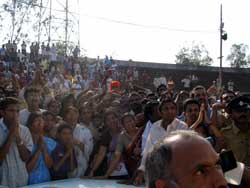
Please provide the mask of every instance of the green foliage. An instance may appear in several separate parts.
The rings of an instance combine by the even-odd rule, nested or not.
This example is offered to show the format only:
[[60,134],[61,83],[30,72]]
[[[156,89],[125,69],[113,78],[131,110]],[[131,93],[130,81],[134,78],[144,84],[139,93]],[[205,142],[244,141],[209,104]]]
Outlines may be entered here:
[[213,61],[204,45],[202,44],[197,44],[193,42],[191,47],[184,47],[180,49],[176,56],[176,63],[179,64],[191,65],[200,66],[210,66]]
[[249,47],[247,46],[249,45],[244,44],[240,43],[242,44],[233,44],[231,48],[231,52],[227,57],[227,61],[229,61],[232,68],[241,68],[248,67],[250,64],[250,55],[247,55]]

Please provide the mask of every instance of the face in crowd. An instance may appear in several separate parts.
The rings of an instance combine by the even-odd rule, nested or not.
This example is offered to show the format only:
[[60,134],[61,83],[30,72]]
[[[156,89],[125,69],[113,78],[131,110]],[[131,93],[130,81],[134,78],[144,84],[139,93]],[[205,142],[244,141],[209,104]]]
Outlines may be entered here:
[[128,115],[130,114],[126,115],[122,118],[122,124],[127,133],[133,133],[136,127],[136,123],[135,118],[133,115]]
[[168,122],[170,123],[176,118],[177,114],[177,107],[175,103],[171,100],[165,100],[163,101],[162,102],[162,103],[159,108],[162,119],[163,119]]
[[74,127],[78,122],[79,114],[78,110],[74,107],[71,106],[69,107],[65,110],[64,116],[63,118],[65,122]]
[[205,88],[197,88],[199,89],[195,89],[193,92],[193,98],[199,101],[200,104],[204,103],[206,107],[208,104],[208,98]]
[[39,92],[35,92],[31,91],[33,92],[28,92],[27,96],[26,97],[26,102],[28,106],[28,107],[33,108],[39,108],[40,101],[40,97],[41,97]]
[[117,115],[113,112],[108,112],[106,115],[105,119],[105,123],[106,127],[110,130],[114,130],[114,131],[118,129],[118,121],[119,123]]
[[184,113],[185,113],[186,122],[190,122],[191,124],[195,123],[198,118],[200,109],[199,105],[195,103],[190,103],[188,104],[187,104],[186,108]]

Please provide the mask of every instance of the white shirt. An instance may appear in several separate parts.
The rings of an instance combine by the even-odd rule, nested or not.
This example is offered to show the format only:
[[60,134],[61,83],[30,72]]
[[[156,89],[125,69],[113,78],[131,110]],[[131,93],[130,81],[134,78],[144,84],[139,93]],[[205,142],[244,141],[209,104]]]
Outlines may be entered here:
[[148,136],[147,139],[143,153],[142,159],[141,162],[139,169],[143,171],[145,171],[145,166],[146,158],[147,154],[150,150],[155,144],[160,143],[172,132],[178,130],[189,130],[189,129],[186,123],[176,118],[167,126],[167,129],[165,129],[161,126],[162,122],[162,120],[160,120],[154,123],[151,128]]
[[[12,188],[17,187],[21,187],[27,185],[28,181],[28,173],[26,169],[26,165],[24,161],[22,161],[22,160],[19,153],[15,139],[14,139],[6,156],[4,160],[0,161],[1,165],[0,166],[0,185],[2,185],[7,186]],[[22,140],[25,147],[31,152],[33,147],[33,143],[30,131],[27,127],[20,125],[19,124],[19,129],[21,140]],[[2,119],[4,118],[0,119],[0,147],[2,147],[5,143],[7,139],[9,134],[9,130],[8,129],[4,123]]]
[[73,138],[79,140],[83,145],[84,143],[84,152],[81,151],[79,147],[76,146],[74,149],[75,149],[76,158],[77,162],[77,168],[73,174],[72,177],[77,177],[84,176],[86,170],[88,166],[89,156],[91,155],[93,148],[93,140],[92,135],[90,131],[87,127],[83,125],[77,124],[73,132]]
[[142,156],[143,154],[143,153],[147,139],[149,133],[153,124],[152,124],[150,120],[147,122],[147,123],[142,135],[142,146],[141,144]]
[[191,80],[187,78],[185,78],[180,81],[184,84],[184,88],[190,88],[190,86]]

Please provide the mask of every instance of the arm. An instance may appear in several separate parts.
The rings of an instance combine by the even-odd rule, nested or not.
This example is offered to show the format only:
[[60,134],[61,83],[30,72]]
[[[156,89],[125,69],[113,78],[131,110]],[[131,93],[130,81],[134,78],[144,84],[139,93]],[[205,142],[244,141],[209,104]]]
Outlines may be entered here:
[[40,151],[41,153],[41,149],[39,146],[33,156],[31,156],[30,160],[26,163],[26,167],[28,172],[30,172],[35,168],[38,158],[39,160]]
[[67,158],[71,156],[72,149],[70,150],[68,150],[61,160],[57,161],[54,161],[53,168],[55,171],[58,171],[63,164],[66,160]]
[[2,147],[0,147],[0,161],[3,161],[8,153],[10,148],[13,141],[14,135],[14,130],[11,130],[8,136],[6,141]]
[[[48,151],[44,142],[42,141],[43,142],[42,146],[42,150],[40,151],[42,151],[45,163],[48,168],[51,168],[53,164],[53,161],[51,157],[48,152]],[[41,135],[40,139],[41,137],[41,141],[43,139]]]
[[77,169],[77,164],[74,153],[74,150],[72,150],[69,157],[70,157],[70,171],[73,171],[76,167]]
[[107,152],[107,147],[103,146],[100,146],[100,148],[97,155],[95,162],[92,169],[91,170],[90,174],[94,174],[95,170],[97,170],[101,163],[105,157]]
[[115,155],[112,161],[111,162],[109,167],[104,177],[107,178],[109,177],[116,168],[119,163],[119,162],[121,158],[121,153],[116,151],[115,154]]
[[19,129],[18,128],[16,135],[16,142],[17,146],[21,159],[25,162],[26,162],[30,159],[31,155],[31,153],[25,146],[21,138],[19,133]]

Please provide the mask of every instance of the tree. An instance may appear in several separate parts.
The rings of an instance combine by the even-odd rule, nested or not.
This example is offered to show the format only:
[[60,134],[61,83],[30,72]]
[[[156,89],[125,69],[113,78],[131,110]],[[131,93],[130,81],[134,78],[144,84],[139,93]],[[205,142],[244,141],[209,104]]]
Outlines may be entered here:
[[231,52],[227,57],[227,61],[229,61],[232,68],[240,68],[247,67],[250,63],[250,55],[247,55],[249,47],[247,46],[249,45],[244,44],[240,43],[242,44],[233,44],[231,48]]
[[182,47],[176,56],[176,61],[174,61],[178,64],[192,65],[199,66],[210,66],[213,61],[204,45],[202,44],[198,44],[193,42],[191,47]]
[[25,31],[24,32],[25,24],[27,25],[31,23],[31,17],[33,18],[37,18],[37,16],[33,16],[36,14],[37,7],[36,4],[37,0],[7,0],[6,2],[2,4],[0,8],[1,12],[1,17],[3,18],[12,19],[7,21],[6,20],[4,27],[8,32],[6,34],[6,38],[4,39],[10,39],[8,40],[14,41],[14,39],[17,43],[22,39],[24,39],[28,37],[28,33],[29,32]]

